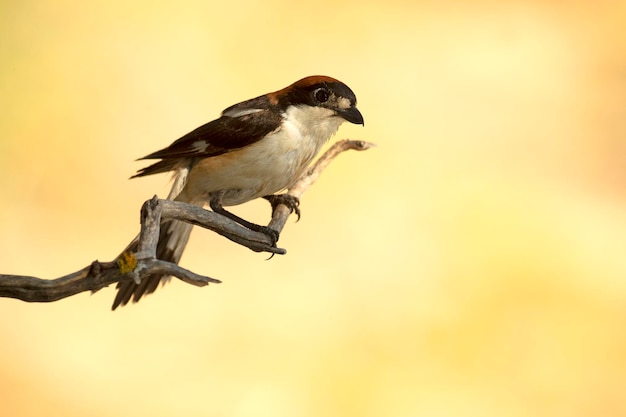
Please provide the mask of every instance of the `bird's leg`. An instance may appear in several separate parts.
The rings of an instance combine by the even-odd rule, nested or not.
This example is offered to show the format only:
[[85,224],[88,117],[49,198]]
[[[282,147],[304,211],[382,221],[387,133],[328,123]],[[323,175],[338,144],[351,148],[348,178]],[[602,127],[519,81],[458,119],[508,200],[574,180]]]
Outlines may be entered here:
[[298,198],[288,194],[276,194],[274,195],[269,195],[262,197],[270,202],[272,209],[272,217],[278,205],[282,204],[289,208],[291,213],[294,213],[298,216],[296,221],[300,221],[301,213],[299,207],[300,202]]
[[221,200],[222,198],[220,193],[216,193],[211,195],[209,203],[210,206],[213,211],[224,216],[249,229],[258,232],[265,234],[270,240],[274,248],[279,238],[279,233],[276,231],[266,226],[258,225],[248,221],[224,209]]

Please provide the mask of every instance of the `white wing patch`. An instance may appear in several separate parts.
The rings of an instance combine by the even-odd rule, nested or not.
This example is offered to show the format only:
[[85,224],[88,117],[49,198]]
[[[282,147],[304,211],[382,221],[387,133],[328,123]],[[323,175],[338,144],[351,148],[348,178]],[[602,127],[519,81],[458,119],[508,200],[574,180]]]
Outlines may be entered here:
[[234,118],[252,114],[263,111],[263,109],[257,109],[254,108],[250,109],[243,109],[239,110],[233,109],[223,113],[223,116],[231,117]]
[[192,151],[200,153],[205,151],[208,147],[208,144],[206,140],[199,140],[194,142],[193,142],[190,147]]

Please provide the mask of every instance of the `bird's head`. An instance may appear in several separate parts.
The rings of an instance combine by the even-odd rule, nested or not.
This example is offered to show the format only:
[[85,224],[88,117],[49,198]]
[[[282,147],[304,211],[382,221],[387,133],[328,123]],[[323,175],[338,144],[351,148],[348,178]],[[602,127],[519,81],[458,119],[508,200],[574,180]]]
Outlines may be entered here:
[[362,115],[356,106],[357,102],[355,94],[347,85],[336,79],[326,76],[310,76],[300,80],[281,90],[268,94],[268,97],[271,103],[280,107],[286,109],[290,106],[301,107],[311,107],[319,110],[319,116],[333,117],[337,117],[354,124],[364,124],[364,120]]

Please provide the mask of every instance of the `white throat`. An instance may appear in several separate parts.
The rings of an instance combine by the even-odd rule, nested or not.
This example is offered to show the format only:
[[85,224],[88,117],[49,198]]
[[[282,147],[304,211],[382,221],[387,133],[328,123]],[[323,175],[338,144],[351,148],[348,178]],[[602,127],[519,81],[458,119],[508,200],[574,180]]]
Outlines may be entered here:
[[283,129],[287,130],[289,135],[300,136],[304,142],[308,142],[316,148],[316,154],[320,147],[334,135],[339,127],[345,120],[335,114],[332,110],[321,107],[315,107],[302,105],[300,106],[290,106],[284,114]]

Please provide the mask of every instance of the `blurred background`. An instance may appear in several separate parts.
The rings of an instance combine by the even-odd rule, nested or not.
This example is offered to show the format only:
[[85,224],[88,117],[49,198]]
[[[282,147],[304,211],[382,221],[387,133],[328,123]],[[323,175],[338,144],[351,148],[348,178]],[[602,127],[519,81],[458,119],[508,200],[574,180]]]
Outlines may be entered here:
[[[128,180],[144,164],[133,160],[165,146],[237,102],[279,89],[306,75],[326,74],[344,81],[356,92],[366,127],[344,125],[336,136],[377,142],[376,149],[340,155],[302,199],[302,221],[288,223],[279,242],[289,253],[269,260],[207,231],[195,229],[181,265],[224,281],[201,289],[175,281],[138,303],[111,313],[114,287],[44,305],[0,299],[0,387],[3,416],[398,416],[626,416],[626,29],[625,2],[504,1],[266,2],[24,0],[0,3],[0,273],[56,278],[98,261],[112,260],[138,232],[140,204],[155,194],[165,196],[170,188],[167,175]],[[269,221],[269,205],[261,200],[234,209],[239,215],[263,223]]]

